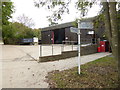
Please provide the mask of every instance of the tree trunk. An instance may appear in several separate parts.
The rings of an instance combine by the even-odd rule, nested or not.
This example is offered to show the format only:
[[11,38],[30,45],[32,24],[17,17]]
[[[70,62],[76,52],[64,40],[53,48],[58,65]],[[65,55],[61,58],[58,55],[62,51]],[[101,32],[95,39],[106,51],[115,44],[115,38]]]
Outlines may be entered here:
[[114,57],[115,55],[116,60],[120,60],[119,59],[120,54],[118,53],[119,49],[118,46],[119,42],[118,44],[119,35],[118,37],[119,30],[116,28],[118,28],[117,23],[117,15],[116,6],[116,2],[109,2],[109,6],[110,18],[111,25],[112,33],[112,41],[113,53]]
[[[112,38],[113,52],[113,54],[115,58],[118,62],[118,69],[120,65],[119,59],[120,61],[120,45],[119,41],[120,43],[120,38],[119,33],[120,35],[119,31],[120,32],[118,28],[117,17],[116,3],[117,2],[109,2],[109,6],[110,10],[109,13],[110,11],[110,17],[111,21],[110,19],[111,24],[112,34],[113,37]],[[118,71],[119,75],[118,73],[118,83],[120,84],[120,71]],[[117,86],[119,86],[120,88],[120,85]]]
[[119,60],[120,56],[119,49],[119,39],[120,41],[119,37],[119,33],[118,35],[119,31],[117,28],[118,27],[117,24],[118,26],[117,21],[117,15],[116,6],[116,2],[109,2],[109,4],[106,0],[106,2],[103,2],[104,13],[105,27],[108,39],[110,43],[112,48],[112,52],[116,60]]
[[108,4],[107,0],[106,1],[106,2],[101,3],[103,4],[104,13],[104,17],[105,27],[105,31],[108,41],[110,42],[111,48],[113,48],[112,45],[112,39],[111,41],[112,36],[111,25],[110,21],[109,8],[109,2]]

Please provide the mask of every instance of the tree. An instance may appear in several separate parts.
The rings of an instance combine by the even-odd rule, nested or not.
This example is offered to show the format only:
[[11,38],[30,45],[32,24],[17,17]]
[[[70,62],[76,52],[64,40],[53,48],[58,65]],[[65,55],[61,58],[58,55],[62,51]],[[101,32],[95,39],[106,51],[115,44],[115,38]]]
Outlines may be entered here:
[[13,17],[12,16],[11,14],[13,13],[13,9],[14,7],[12,2],[2,2],[2,25],[8,25],[10,22],[8,20]]
[[12,23],[12,30],[15,32],[14,37],[17,38],[21,39],[24,38],[33,38],[34,36],[34,34],[33,29],[30,28],[21,23],[17,22],[13,22],[15,23]]
[[119,32],[117,22],[117,13],[116,6],[116,2],[103,2],[104,11],[105,25],[107,33],[107,36],[112,47],[112,49],[113,53],[117,60],[119,60],[119,58],[120,58],[118,54],[119,54],[118,51],[119,43],[118,42],[120,39],[118,36],[119,36]]
[[2,33],[3,41],[5,42],[9,39],[7,38],[12,38],[12,34],[13,36],[10,26],[10,22],[8,20],[13,17],[10,15],[12,14],[14,10],[13,9],[14,7],[12,2],[2,2]]
[[37,38],[41,39],[41,34],[40,29],[33,29],[34,37],[39,37]]
[[[38,7],[38,8],[42,6],[42,7],[45,6],[45,8],[49,9],[47,10],[53,11],[53,14],[51,16],[47,16],[48,20],[52,23],[51,24],[55,25],[53,24],[58,24],[56,23],[58,20],[62,20],[62,17],[61,17],[64,13],[68,13],[69,15],[69,9],[70,3],[73,3],[72,0],[67,0],[64,2],[61,0],[43,0],[45,1],[39,0],[37,0],[34,2],[36,7]],[[83,16],[82,17],[86,15],[87,13],[89,8],[91,8],[94,3],[95,2],[89,2],[89,0],[83,0],[85,1],[81,0],[77,0],[79,1],[75,2],[75,6],[76,8],[79,12],[81,16],[79,17]]]
[[2,3],[0,1],[0,42],[2,42]]
[[26,26],[21,23],[17,22],[15,22],[11,24],[12,30],[15,32],[14,37],[17,38],[22,38],[20,39],[25,38],[31,38],[36,37],[40,38],[41,34],[40,36],[40,30],[38,29],[32,29]]
[[8,21],[11,17],[12,19],[12,15],[11,15],[14,11],[14,7],[12,2],[3,2],[1,3],[2,5],[0,7],[2,6],[2,8],[0,8],[1,11],[2,9],[2,15],[1,13],[2,20],[1,24],[2,22],[2,26],[2,27],[1,26],[0,29],[1,27],[2,29],[2,34],[3,40],[5,44],[17,44],[17,41],[18,43],[20,39],[25,38],[33,38],[33,37],[38,35],[36,29],[35,31],[31,28],[29,28],[34,26],[33,20],[32,19],[25,16],[25,15],[18,17],[19,22],[20,22],[22,23],[15,22],[13,23]]
[[33,25],[35,25],[33,20],[31,20],[33,19],[26,16],[23,14],[23,15],[18,17],[18,22],[24,24],[26,26],[30,27],[31,28],[35,26]]

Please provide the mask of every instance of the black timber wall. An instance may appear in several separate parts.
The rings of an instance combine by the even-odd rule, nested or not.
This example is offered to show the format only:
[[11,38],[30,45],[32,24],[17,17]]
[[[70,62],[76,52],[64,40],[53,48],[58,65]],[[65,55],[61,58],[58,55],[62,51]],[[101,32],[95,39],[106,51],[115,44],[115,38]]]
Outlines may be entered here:
[[[67,28],[64,28],[53,30],[42,31],[41,34],[41,40],[42,44],[52,44],[52,39],[51,41],[52,36],[52,32],[54,32],[55,40],[54,42],[57,44],[58,41],[58,44],[62,44],[61,40],[62,42],[62,40],[65,41],[77,41],[78,39],[78,37],[76,33],[74,33],[70,32],[70,27],[65,27]],[[84,44],[91,43],[91,40],[95,37],[93,35],[89,35],[88,32],[90,31],[94,31],[90,29],[81,29],[81,44]],[[57,41],[56,38],[57,38],[59,37],[59,38]],[[58,34],[60,35],[55,35]]]
[[[94,37],[94,35],[89,35],[88,32],[90,31],[94,31],[91,29],[81,29],[81,37],[80,35],[81,39],[81,44],[86,44],[91,43],[91,42]],[[68,41],[78,41],[78,37],[76,33],[74,33],[70,32],[70,26],[69,28],[65,28],[65,39],[66,37],[68,38],[64,40]]]
[[[70,32],[70,27],[66,28],[65,29],[65,41],[77,41],[78,39],[77,38],[77,34],[75,33]],[[66,38],[67,38],[67,39],[66,40]]]
[[65,39],[65,29],[64,28],[60,28],[62,29],[53,30],[54,34],[54,43],[57,44],[62,44],[62,41],[66,40]]
[[44,44],[52,44],[51,37],[52,39],[52,31],[48,30],[50,31],[42,31],[41,34],[41,43]]
[[91,35],[87,33],[90,31],[94,31],[91,29],[81,29],[81,44],[86,44],[91,43],[93,38],[94,38],[94,35]]

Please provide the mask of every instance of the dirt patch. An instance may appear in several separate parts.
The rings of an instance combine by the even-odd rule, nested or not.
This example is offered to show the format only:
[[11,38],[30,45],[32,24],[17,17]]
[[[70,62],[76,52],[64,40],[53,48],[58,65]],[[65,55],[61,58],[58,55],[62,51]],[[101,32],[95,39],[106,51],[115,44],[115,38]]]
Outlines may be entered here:
[[80,75],[79,76],[77,70],[78,70],[76,66],[75,68],[63,71],[54,71],[50,72],[47,78],[48,78],[48,83],[49,81],[50,88],[117,88],[119,84],[118,83],[118,74],[117,61],[112,58],[114,57],[104,57],[106,58],[102,58],[92,62],[86,64],[81,66],[81,71],[82,71]]

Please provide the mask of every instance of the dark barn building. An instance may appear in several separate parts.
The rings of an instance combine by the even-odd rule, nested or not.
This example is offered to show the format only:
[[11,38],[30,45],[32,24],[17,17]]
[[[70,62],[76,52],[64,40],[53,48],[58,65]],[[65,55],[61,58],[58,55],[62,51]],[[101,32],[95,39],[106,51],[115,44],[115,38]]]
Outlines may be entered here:
[[[68,22],[70,23],[59,24],[57,25],[44,28],[42,28],[41,35],[41,43],[44,44],[62,44],[64,40],[65,41],[72,41],[70,42],[74,41],[72,42],[77,42],[78,38],[77,34],[76,33],[72,33],[70,30],[70,27],[74,27],[74,26],[73,22]],[[84,28],[80,30],[81,32],[81,44],[87,44],[92,42],[92,41],[95,37],[94,30],[92,29],[84,29]],[[87,21],[93,21],[93,19],[86,19],[88,20],[84,20]]]

